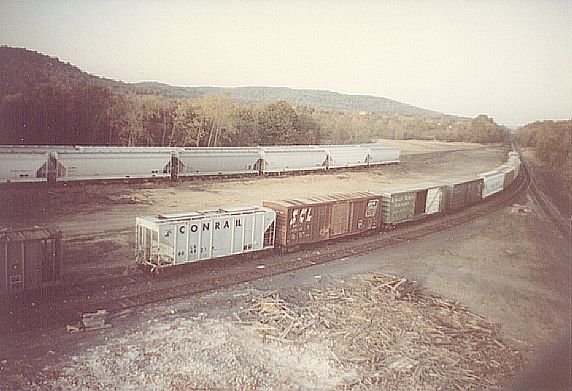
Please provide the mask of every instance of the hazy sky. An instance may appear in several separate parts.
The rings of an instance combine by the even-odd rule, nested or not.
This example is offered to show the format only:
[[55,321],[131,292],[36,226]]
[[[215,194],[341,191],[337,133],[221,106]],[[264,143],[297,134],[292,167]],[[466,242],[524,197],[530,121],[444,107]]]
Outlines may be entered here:
[[281,86],[330,90],[344,93],[377,95],[437,111],[468,116],[486,113],[505,125],[521,124],[539,119],[567,119],[572,117],[572,1],[431,1],[81,1],[0,1],[0,44],[29,48],[71,63],[90,73],[127,82],[154,80],[176,85],[244,86],[249,85]]

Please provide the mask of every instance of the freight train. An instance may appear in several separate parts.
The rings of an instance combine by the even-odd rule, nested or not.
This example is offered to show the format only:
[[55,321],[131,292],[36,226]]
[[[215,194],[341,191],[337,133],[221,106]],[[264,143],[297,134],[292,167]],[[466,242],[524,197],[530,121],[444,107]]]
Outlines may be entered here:
[[217,258],[267,251],[289,252],[298,250],[303,245],[320,243],[335,239],[394,228],[398,225],[422,219],[434,214],[447,213],[465,209],[506,189],[515,181],[520,169],[520,160],[516,152],[511,152],[505,164],[491,171],[472,177],[454,178],[424,183],[360,192],[275,201],[264,201],[262,206],[255,206],[140,217],[136,217],[136,231],[137,263],[156,269]]
[[[506,189],[519,175],[521,164],[517,152],[510,152],[506,163],[491,171],[472,177],[454,178],[425,183],[360,192],[275,201],[265,201],[262,206],[223,209],[141,217],[136,217],[136,263],[157,270],[163,268],[224,257],[254,255],[272,251],[289,252],[308,244],[317,244],[336,239],[389,229],[408,222],[413,222],[438,213],[448,213],[465,209]],[[61,233],[57,230],[34,227],[22,230],[0,229],[0,296],[52,287],[62,282]]]
[[0,146],[0,183],[15,182],[62,182],[125,179],[180,178],[202,176],[233,175],[273,175],[291,172],[324,170],[347,167],[364,167],[399,163],[400,149],[385,147],[379,144],[362,144],[360,145],[312,145],[300,146],[246,147],[175,148],[167,147],[108,147],[34,146]]

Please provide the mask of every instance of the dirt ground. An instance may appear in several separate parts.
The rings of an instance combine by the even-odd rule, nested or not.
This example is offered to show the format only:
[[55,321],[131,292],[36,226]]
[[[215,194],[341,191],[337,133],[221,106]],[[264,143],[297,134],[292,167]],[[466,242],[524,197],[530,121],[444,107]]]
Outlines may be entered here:
[[[570,240],[559,235],[527,196],[514,201],[526,205],[525,213],[506,207],[462,226],[377,251],[178,300],[150,306],[110,319],[113,328],[94,332],[67,333],[63,327],[0,339],[0,389],[168,390],[185,389],[398,389],[493,389],[510,381],[523,363],[564,335],[569,337],[572,312],[571,255]],[[416,181],[438,173],[470,174],[496,167],[505,157],[503,149],[469,146],[453,152],[424,153],[412,142],[410,154],[404,154],[401,166],[382,167],[372,172],[345,172],[323,175],[252,179],[248,181],[203,181],[166,184],[73,187],[71,191],[84,196],[86,189],[100,190],[92,195],[102,203],[63,203],[61,216],[42,216],[41,208],[25,212],[34,221],[57,221],[74,241],[67,243],[79,265],[98,267],[98,262],[109,262],[128,253],[120,241],[129,245],[134,216],[141,212],[184,210],[190,205],[247,205],[240,200],[298,195],[303,184],[305,191],[341,191],[369,189],[372,184]],[[437,294],[437,307],[427,307],[425,300],[399,300],[399,296],[373,296],[367,281],[372,272],[419,281],[427,298]],[[315,325],[307,320],[309,306],[324,322],[293,334],[287,327],[275,335],[264,328],[264,318],[276,314],[288,324]],[[358,296],[348,293],[365,291],[378,312],[386,308],[397,312],[373,317],[382,321],[365,320]],[[276,312],[272,304],[249,318],[243,314],[262,298],[278,298],[287,312]],[[367,346],[377,353],[367,359],[354,352],[349,361],[339,353],[344,346]],[[352,320],[351,327],[329,324],[333,318],[343,323]],[[148,195],[146,203],[122,201],[144,196]],[[252,263],[253,270],[265,262],[263,258]],[[446,379],[461,379],[459,383],[446,383]],[[269,338],[283,335],[288,341]],[[329,299],[314,300],[320,294]],[[388,294],[396,294],[389,285]],[[443,148],[439,143],[428,146]]]
[[389,146],[402,148],[401,164],[356,171],[343,170],[317,174],[271,177],[254,177],[235,179],[199,179],[174,183],[166,182],[151,182],[140,184],[73,184],[52,188],[40,187],[0,188],[0,226],[55,225],[61,229],[65,239],[64,250],[68,276],[93,274],[105,270],[120,273],[134,265],[135,217],[154,214],[253,205],[261,205],[263,200],[273,200],[333,193],[372,190],[387,186],[419,182],[461,175],[472,175],[489,170],[497,166],[506,159],[505,147],[498,145],[493,147],[467,143],[454,143],[408,140],[379,140]]

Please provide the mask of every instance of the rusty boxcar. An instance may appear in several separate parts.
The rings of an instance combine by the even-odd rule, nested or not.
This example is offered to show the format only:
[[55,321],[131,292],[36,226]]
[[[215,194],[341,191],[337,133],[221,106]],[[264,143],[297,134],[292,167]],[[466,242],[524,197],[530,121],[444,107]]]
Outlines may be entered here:
[[302,244],[314,243],[350,235],[354,235],[381,227],[381,197],[367,192],[356,192],[345,194],[335,194],[326,196],[277,201],[264,201],[263,205],[276,211],[277,218],[276,243],[279,248],[294,249]]
[[61,283],[61,231],[50,228],[35,227],[23,229],[0,229],[0,295],[5,295],[55,286]]
[[444,204],[444,211],[456,211],[476,204],[482,200],[482,192],[484,183],[482,178],[458,178],[445,181]]

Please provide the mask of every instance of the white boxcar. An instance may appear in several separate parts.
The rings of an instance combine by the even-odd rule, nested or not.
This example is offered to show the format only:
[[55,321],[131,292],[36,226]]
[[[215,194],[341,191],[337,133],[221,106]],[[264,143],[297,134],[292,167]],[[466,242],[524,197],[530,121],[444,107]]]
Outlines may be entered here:
[[482,193],[482,198],[486,198],[503,190],[504,179],[505,177],[505,173],[497,170],[493,170],[488,172],[479,174],[479,178],[483,178],[484,183]]
[[260,147],[260,155],[262,171],[266,173],[270,173],[291,171],[312,170],[326,169],[326,153],[324,149],[313,146],[283,146],[279,147]]
[[180,166],[178,173],[179,176],[210,175],[238,174],[254,174],[258,173],[257,163],[259,159],[259,152],[258,148],[188,148],[179,152],[178,155]]
[[364,144],[363,147],[368,149],[369,153],[369,161],[370,165],[387,164],[399,163],[400,159],[400,154],[401,150],[397,148],[384,147],[378,144]]
[[509,155],[509,158],[507,162],[508,165],[514,168],[515,172],[515,178],[518,177],[520,170],[521,162],[519,157],[517,156],[519,155]]
[[155,268],[175,265],[263,250],[274,247],[276,213],[272,209],[256,206],[251,207],[226,209],[143,217],[136,218],[137,246],[137,262],[150,265]]
[[35,182],[47,180],[47,168],[49,154],[46,152],[29,150],[17,152],[9,152],[7,150],[0,152],[0,182]]
[[80,150],[59,152],[57,157],[61,168],[61,173],[58,177],[57,181],[64,181],[100,179],[137,178],[170,177],[171,153],[168,149],[156,152],[152,149],[126,148],[83,148]]
[[334,168],[349,167],[364,166],[368,164],[368,149],[357,145],[324,145],[319,147],[325,150],[327,158],[327,168]]

